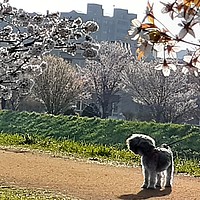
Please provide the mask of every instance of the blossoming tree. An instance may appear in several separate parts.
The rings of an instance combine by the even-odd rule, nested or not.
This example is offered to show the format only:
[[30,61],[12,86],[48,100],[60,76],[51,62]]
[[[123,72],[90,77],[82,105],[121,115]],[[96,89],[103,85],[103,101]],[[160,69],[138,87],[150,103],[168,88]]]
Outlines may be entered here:
[[[153,6],[148,2],[145,16],[141,23],[138,19],[133,19],[131,23],[131,27],[129,31],[129,35],[133,40],[137,40],[138,44],[137,55],[139,61],[144,57],[148,55],[152,50],[161,45],[164,50],[163,61],[157,68],[158,70],[162,70],[165,76],[169,76],[170,69],[175,69],[175,66],[167,60],[166,56],[175,50],[179,41],[193,46],[194,50],[192,54],[184,56],[184,62],[182,66],[182,72],[186,74],[187,73],[194,74],[196,77],[200,71],[200,42],[194,43],[185,39],[186,35],[190,35],[196,38],[195,27],[200,25],[200,0],[172,0],[172,3],[165,3],[161,2],[165,8],[161,9],[163,14],[168,13],[172,20],[181,19],[181,21],[178,25],[181,27],[180,32],[176,35],[169,31],[167,27],[155,16],[153,10]],[[199,34],[198,29],[196,34]]]
[[190,80],[190,76],[180,73],[180,69],[178,69],[174,72],[172,72],[170,76],[164,77],[162,72],[158,71],[155,71],[156,62],[152,62],[148,63],[147,62],[135,61],[133,65],[127,66],[123,72],[123,81],[125,86],[125,90],[132,96],[134,102],[145,106],[145,110],[148,110],[151,116],[151,118],[157,122],[171,122],[175,123],[180,122],[187,122],[193,118],[198,110],[197,100],[198,94],[196,84],[193,80]]
[[99,54],[97,58],[92,60],[87,58],[85,65],[82,70],[84,76],[88,82],[88,88],[90,92],[94,96],[96,101],[101,108],[102,118],[106,118],[110,115],[109,111],[111,106],[111,101],[114,96],[120,90],[122,86],[121,77],[122,71],[132,62],[133,56],[128,46],[120,42],[101,42],[100,45]]
[[[12,95],[12,91],[17,91],[21,94],[27,94],[34,85],[34,76],[40,75],[46,67],[46,63],[42,61],[42,56],[45,54],[50,52],[54,49],[59,49],[69,54],[75,55],[78,50],[82,50],[85,57],[92,58],[96,56],[99,48],[99,46],[93,39],[90,34],[98,30],[98,26],[96,22],[92,21],[83,22],[81,18],[73,20],[69,18],[61,18],[59,13],[48,13],[45,15],[34,13],[28,13],[21,9],[14,8],[9,4],[9,0],[4,0],[0,5],[0,72],[0,97],[4,100],[10,99]],[[33,64],[35,59],[37,64]]]
[[35,86],[34,84],[33,92],[37,98],[39,98],[43,103],[46,109],[47,113],[54,114],[63,114],[71,108],[71,106],[75,104],[76,100],[78,100],[82,97],[83,99],[84,93],[84,80],[83,80],[74,66],[68,62],[65,61],[61,58],[54,56],[45,56],[44,59],[48,64],[47,69],[40,75],[35,78]]

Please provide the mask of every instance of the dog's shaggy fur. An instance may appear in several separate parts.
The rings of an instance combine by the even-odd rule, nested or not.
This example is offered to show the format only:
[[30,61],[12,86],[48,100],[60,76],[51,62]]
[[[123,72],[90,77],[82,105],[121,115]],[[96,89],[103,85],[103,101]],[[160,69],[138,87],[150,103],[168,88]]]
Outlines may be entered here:
[[[142,134],[134,134],[126,140],[127,144],[127,145],[130,151],[141,156],[141,160],[144,177],[144,184],[143,182],[142,188],[154,189],[157,187],[161,187],[160,188],[163,186],[167,187],[171,187],[172,185],[174,167],[173,160],[173,155],[171,149],[166,145],[162,145],[161,147],[157,147],[156,148],[154,139],[149,136]],[[164,179],[164,185],[163,183],[162,185],[163,181],[162,179]]]

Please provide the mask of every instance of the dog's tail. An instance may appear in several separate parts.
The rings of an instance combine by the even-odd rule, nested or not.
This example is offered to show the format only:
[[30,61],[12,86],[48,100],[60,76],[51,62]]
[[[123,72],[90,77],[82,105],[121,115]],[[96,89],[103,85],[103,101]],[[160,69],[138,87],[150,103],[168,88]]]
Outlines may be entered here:
[[169,145],[164,143],[164,144],[161,145],[161,148],[170,149],[170,146]]

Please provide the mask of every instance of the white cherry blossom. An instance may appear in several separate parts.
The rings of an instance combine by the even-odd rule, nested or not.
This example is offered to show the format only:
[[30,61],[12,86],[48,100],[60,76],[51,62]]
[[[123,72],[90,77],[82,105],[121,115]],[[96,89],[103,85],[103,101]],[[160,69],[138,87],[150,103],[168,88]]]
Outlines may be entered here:
[[164,59],[163,63],[161,63],[155,66],[155,69],[158,70],[162,70],[164,76],[169,76],[170,74],[170,72],[171,70],[176,71],[176,69],[177,69],[175,64],[169,63],[168,64],[166,59]]
[[[12,96],[12,91],[16,90],[23,94],[28,93],[34,84],[34,77],[41,74],[46,67],[46,63],[42,62],[42,58],[45,54],[50,52],[55,49],[60,49],[68,54],[75,55],[77,50],[81,50],[84,56],[89,58],[96,57],[98,53],[99,46],[90,35],[92,33],[99,30],[98,24],[94,21],[89,21],[83,22],[81,18],[79,17],[73,20],[70,18],[61,18],[60,13],[48,13],[45,15],[34,13],[29,13],[21,9],[16,9],[9,4],[9,0],[0,1],[0,41],[1,45],[0,50],[0,97],[2,97],[6,100]],[[88,45],[87,46],[83,45],[84,41],[87,41]],[[37,59],[37,62],[33,61]]]

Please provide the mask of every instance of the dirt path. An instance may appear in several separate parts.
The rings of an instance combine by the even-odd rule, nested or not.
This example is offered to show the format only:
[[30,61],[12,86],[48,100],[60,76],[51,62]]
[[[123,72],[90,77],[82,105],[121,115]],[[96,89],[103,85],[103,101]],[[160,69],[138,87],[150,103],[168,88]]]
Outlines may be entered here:
[[142,183],[142,176],[140,168],[135,168],[117,167],[84,162],[60,158],[54,158],[47,155],[28,153],[20,153],[2,150],[0,150],[0,184],[9,184],[23,187],[49,189],[59,191],[65,194],[71,195],[75,197],[87,200],[111,200],[120,199],[124,200],[139,199],[162,199],[185,200],[200,200],[200,178],[196,178],[180,176],[175,176],[174,185],[173,190],[165,190],[161,191],[157,190],[141,190],[140,186]]

